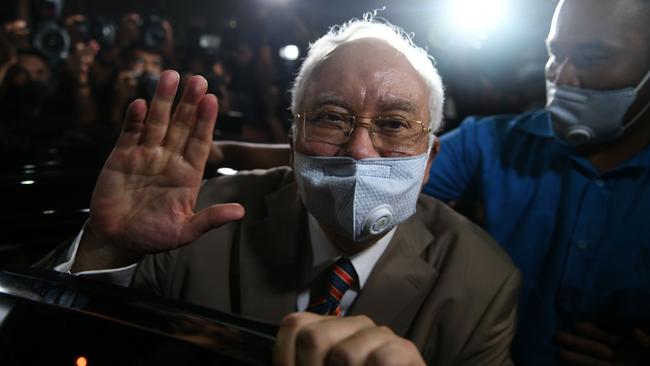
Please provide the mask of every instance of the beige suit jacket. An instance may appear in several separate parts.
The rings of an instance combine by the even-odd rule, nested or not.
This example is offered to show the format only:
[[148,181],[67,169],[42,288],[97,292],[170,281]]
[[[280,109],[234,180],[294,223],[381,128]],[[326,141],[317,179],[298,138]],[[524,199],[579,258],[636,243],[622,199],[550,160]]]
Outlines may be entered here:
[[[485,232],[435,199],[421,195],[416,214],[398,226],[395,235],[378,261],[365,286],[349,310],[350,315],[365,314],[379,324],[389,326],[394,332],[411,340],[416,344],[430,365],[495,365],[510,364],[509,347],[515,331],[516,311],[520,275],[508,257]],[[311,248],[307,231],[306,211],[300,201],[292,171],[285,167],[264,171],[243,172],[234,176],[218,178],[205,182],[199,196],[197,209],[221,202],[239,202],[247,209],[244,219],[208,232],[195,242],[181,249],[146,257],[138,268],[133,285],[164,296],[277,324],[287,314],[296,310],[296,296],[323,267],[311,268]]]

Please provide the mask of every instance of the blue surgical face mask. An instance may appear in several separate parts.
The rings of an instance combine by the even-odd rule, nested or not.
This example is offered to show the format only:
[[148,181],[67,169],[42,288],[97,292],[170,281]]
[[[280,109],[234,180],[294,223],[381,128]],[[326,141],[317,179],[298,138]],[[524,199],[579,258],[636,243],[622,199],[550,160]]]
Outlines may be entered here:
[[359,241],[369,236],[384,233],[414,214],[428,157],[427,153],[411,157],[387,158],[374,158],[358,160],[348,157],[337,157],[310,156],[294,153],[294,170],[302,200],[308,210],[320,223],[344,237]]
[[546,109],[550,115],[555,135],[558,139],[572,146],[577,146],[589,143],[612,140],[622,135],[626,129],[633,125],[650,106],[650,102],[628,123],[624,125],[624,117],[632,104],[636,100],[639,91],[647,82],[650,78],[650,70],[636,88],[630,87],[622,89],[605,91],[591,90],[558,85],[548,79],[546,84],[547,98]]

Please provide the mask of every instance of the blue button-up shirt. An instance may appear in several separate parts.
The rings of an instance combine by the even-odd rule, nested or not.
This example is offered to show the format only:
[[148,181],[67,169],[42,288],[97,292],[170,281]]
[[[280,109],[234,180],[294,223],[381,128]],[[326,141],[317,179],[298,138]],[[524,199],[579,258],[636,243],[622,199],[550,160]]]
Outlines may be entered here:
[[558,330],[570,330],[576,321],[586,320],[591,321],[613,333],[622,334],[637,326],[650,332],[650,146],[609,172],[600,174],[588,161],[554,138],[548,116],[543,110],[519,116],[500,116],[481,119],[469,118],[459,128],[441,137],[441,150],[434,162],[425,192],[444,201],[467,198],[480,200],[484,204],[485,228],[506,250],[523,273],[523,284],[519,307],[518,331],[512,349],[515,363],[525,365],[548,365],[557,363],[557,349],[552,339]]

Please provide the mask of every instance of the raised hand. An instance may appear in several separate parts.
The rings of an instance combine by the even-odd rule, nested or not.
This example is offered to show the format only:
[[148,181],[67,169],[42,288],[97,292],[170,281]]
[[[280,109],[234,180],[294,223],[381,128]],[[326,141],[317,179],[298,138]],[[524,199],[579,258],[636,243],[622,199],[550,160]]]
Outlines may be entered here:
[[182,98],[170,120],[171,109],[179,81],[179,75],[174,71],[165,71],[161,76],[155,95],[148,110],[143,100],[136,100],[128,108],[123,129],[114,149],[107,160],[99,176],[91,202],[89,219],[73,266],[72,271],[117,267],[135,262],[144,254],[170,250],[188,244],[210,229],[243,217],[244,209],[238,204],[214,205],[195,213],[194,208],[204,169],[212,141],[212,134],[217,114],[217,98],[212,95],[206,95],[207,81],[198,75],[188,81]]

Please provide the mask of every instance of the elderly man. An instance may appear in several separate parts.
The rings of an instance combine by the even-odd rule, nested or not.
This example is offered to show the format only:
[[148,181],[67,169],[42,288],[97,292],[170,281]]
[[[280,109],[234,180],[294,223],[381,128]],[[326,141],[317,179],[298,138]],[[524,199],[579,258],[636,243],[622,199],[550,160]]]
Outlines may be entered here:
[[414,46],[405,34],[387,25],[369,21],[353,21],[329,32],[312,45],[294,84],[292,109],[295,116],[292,151],[293,167],[250,172],[201,183],[217,109],[216,97],[205,94],[207,86],[203,77],[192,77],[170,122],[169,115],[178,80],[176,72],[164,72],[149,111],[141,100],[131,104],[123,131],[98,180],[92,200],[90,217],[82,234],[59,258],[58,270],[105,277],[131,284],[158,294],[283,325],[277,337],[275,362],[282,365],[335,363],[356,364],[375,363],[457,365],[510,364],[509,348],[512,337],[520,276],[508,258],[486,234],[436,200],[418,195],[438,146],[432,133],[440,124],[443,95],[440,79],[425,51]]
[[[547,66],[547,109],[518,116],[500,116],[481,119],[470,118],[457,129],[441,137],[441,150],[432,166],[424,192],[446,202],[466,199],[482,201],[485,227],[506,250],[523,273],[523,284],[519,307],[518,332],[513,343],[513,360],[520,365],[549,365],[561,362],[581,364],[610,364],[614,362],[650,365],[650,232],[647,222],[650,209],[650,46],[650,0],[565,0],[558,3],[548,39],[549,60]],[[247,154],[243,164],[266,165],[268,157],[283,158],[281,149],[262,148],[263,154]],[[228,155],[243,156],[241,150],[255,150],[227,143],[222,150]]]

